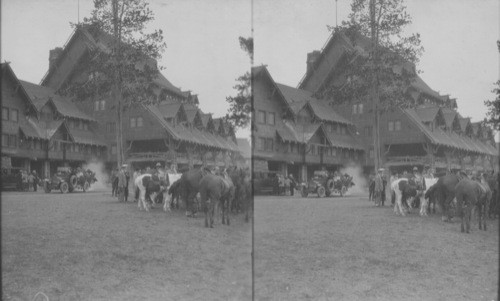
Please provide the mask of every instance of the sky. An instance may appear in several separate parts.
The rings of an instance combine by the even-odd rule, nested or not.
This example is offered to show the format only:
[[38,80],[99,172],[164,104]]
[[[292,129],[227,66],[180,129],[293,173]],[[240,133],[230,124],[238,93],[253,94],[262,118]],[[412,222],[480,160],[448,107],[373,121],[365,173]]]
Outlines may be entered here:
[[[233,88],[236,83],[235,79],[250,70],[250,57],[240,48],[238,36],[251,37],[251,2],[246,0],[149,0],[150,6],[155,15],[155,20],[148,25],[148,29],[162,29],[167,48],[159,64],[166,68],[162,73],[176,86],[185,91],[190,90],[199,97],[201,109],[206,113],[213,113],[214,117],[224,116],[229,108],[225,97],[237,94]],[[90,15],[93,5],[93,0],[2,0],[1,5],[1,61],[10,63],[18,78],[38,84],[48,69],[49,50],[64,45],[73,31],[69,22],[78,23],[78,6],[80,19]],[[238,131],[236,136],[249,137],[249,131]]]
[[[237,94],[233,88],[236,78],[249,70],[250,62],[245,52],[239,48],[238,36],[251,36],[253,24],[255,55],[254,65],[266,64],[273,78],[278,82],[296,87],[305,72],[307,52],[322,48],[329,35],[326,25],[335,25],[336,16],[339,24],[349,13],[351,0],[337,0],[337,10],[335,0],[252,0],[177,0],[149,0],[156,17],[148,28],[163,30],[167,47],[160,64],[167,68],[161,72],[174,84],[184,90],[190,90],[199,96],[201,109],[205,112],[213,112],[215,117],[226,115],[228,107],[225,97]],[[473,121],[480,121],[485,117],[486,109],[482,101],[496,98],[491,91],[499,76],[500,62],[496,42],[499,37],[499,0],[406,0],[407,10],[413,19],[413,24],[408,28],[408,32],[419,32],[425,50],[417,67],[424,72],[420,75],[432,89],[457,99],[459,113],[465,117],[471,117]],[[69,23],[78,21],[78,5],[80,19],[91,14],[92,0],[3,0],[1,4],[1,60],[10,62],[14,71],[20,79],[39,83],[48,68],[49,49],[64,45],[73,31]],[[249,137],[248,131],[238,131],[237,136]]]
[[[444,95],[448,94],[457,100],[459,114],[465,117],[471,117],[473,121],[479,121],[484,118],[487,110],[483,102],[488,99],[492,100],[496,98],[491,91],[499,76],[499,53],[495,42],[499,39],[499,0],[406,0],[407,12],[412,16],[413,22],[407,31],[411,33],[420,33],[422,44],[425,50],[417,67],[424,72],[420,75],[430,87]],[[335,0],[254,0],[254,17],[255,65],[266,64],[274,81],[296,87],[306,71],[306,56],[308,52],[322,49],[329,35],[326,25],[335,25],[336,15],[338,23],[347,18],[350,11],[350,0],[337,0],[337,10]]]

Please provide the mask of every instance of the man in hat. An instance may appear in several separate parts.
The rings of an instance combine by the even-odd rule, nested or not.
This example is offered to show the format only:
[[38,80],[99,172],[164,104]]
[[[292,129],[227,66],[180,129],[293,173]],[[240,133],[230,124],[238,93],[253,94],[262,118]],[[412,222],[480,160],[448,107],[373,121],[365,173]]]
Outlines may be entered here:
[[124,202],[125,200],[125,191],[127,183],[126,174],[127,164],[123,164],[121,167],[120,171],[118,173],[118,198],[119,202]]
[[382,198],[384,197],[383,194],[384,189],[383,176],[384,169],[383,168],[379,168],[374,180],[375,184],[374,193],[375,206],[377,206],[377,207],[381,205]]

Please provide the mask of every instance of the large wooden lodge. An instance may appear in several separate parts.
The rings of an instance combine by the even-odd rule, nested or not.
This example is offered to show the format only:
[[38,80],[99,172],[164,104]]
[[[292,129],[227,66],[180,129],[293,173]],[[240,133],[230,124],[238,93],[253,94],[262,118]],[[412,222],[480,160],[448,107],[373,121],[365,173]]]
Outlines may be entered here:
[[253,128],[252,132],[254,171],[275,171],[285,174],[293,174],[296,179],[304,180],[311,176],[315,170],[326,169],[332,171],[348,165],[364,163],[363,147],[360,143],[353,123],[334,111],[334,109],[323,102],[313,97],[310,92],[277,83],[273,79],[265,66],[253,67]]
[[[69,99],[58,94],[62,88],[86,75],[79,66],[84,63],[91,49],[102,49],[109,45],[102,40],[102,35],[89,32],[86,28],[78,27],[63,48],[57,48],[50,51],[49,68],[40,85],[21,81],[15,75],[8,63],[2,64],[2,165],[6,162],[14,166],[36,171],[45,176],[53,173],[57,166],[66,165],[78,166],[90,161],[104,161],[109,169],[116,166],[116,109],[112,99],[79,99],[73,102]],[[203,112],[198,108],[199,98],[189,91],[183,91],[175,86],[159,72],[155,82],[159,88],[155,104],[139,105],[125,111],[122,116],[125,159],[134,167],[153,167],[158,162],[167,165],[175,164],[179,168],[201,166],[223,166],[233,164],[240,157],[234,129],[222,119]]]
[[[341,33],[332,35],[321,51],[313,51],[307,55],[306,73],[296,88],[276,83],[265,66],[253,67],[254,127],[252,132],[254,167],[256,171],[265,170],[275,171],[285,174],[291,173],[303,180],[311,176],[313,170],[321,169],[336,170],[351,165],[363,166],[366,173],[373,171],[374,163],[373,134],[374,116],[371,99],[349,101],[341,104],[324,93],[331,87],[339,88],[346,83],[346,71],[349,67],[349,54],[367,50],[370,44],[366,37],[358,36],[354,42]],[[492,130],[478,122],[474,123],[457,112],[456,100],[432,90],[417,73],[407,93],[409,101],[415,102],[411,109],[395,108],[382,113],[380,120],[381,164],[393,171],[410,171],[416,166],[421,170],[426,166],[436,171],[461,169],[481,171],[492,170],[498,166],[498,150],[495,146]]]
[[[381,164],[394,170],[402,169],[410,170],[412,166],[418,166],[421,171],[424,165],[439,170],[492,170],[498,166],[498,149],[496,149],[492,130],[478,122],[472,123],[469,118],[464,118],[458,113],[456,100],[447,95],[442,95],[432,89],[416,74],[407,93],[409,101],[415,102],[412,109],[394,109],[382,113],[380,120],[381,152]],[[371,42],[359,34],[352,40],[341,33],[332,34],[321,51],[313,51],[307,55],[307,70],[298,87],[318,96],[323,96],[328,87],[341,87],[347,80],[345,71],[349,66],[348,54],[367,51]],[[365,166],[369,169],[374,166],[373,135],[372,137],[374,118],[372,103],[369,99],[354,100],[340,105],[333,99],[324,98],[325,101],[344,117],[355,125],[359,133],[365,154]]]

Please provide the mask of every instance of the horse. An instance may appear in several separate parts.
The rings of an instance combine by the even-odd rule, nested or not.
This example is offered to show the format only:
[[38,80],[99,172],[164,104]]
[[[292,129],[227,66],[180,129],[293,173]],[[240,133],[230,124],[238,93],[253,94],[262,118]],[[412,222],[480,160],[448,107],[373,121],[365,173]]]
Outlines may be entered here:
[[442,220],[446,222],[450,222],[452,217],[450,213],[449,207],[451,203],[455,197],[455,188],[461,179],[462,178],[454,174],[448,174],[439,178],[435,184],[427,190],[425,197],[429,197],[432,195],[437,198],[439,204],[442,209]]
[[[135,180],[136,192],[136,196],[139,191],[138,206],[141,211],[143,206],[146,211],[149,211],[151,205],[145,200],[149,197],[151,200],[155,200],[157,195],[162,192],[166,191],[166,187],[165,183],[155,179],[152,175],[148,174],[144,174],[138,176]],[[166,202],[166,198],[167,194],[165,192],[163,195],[163,201]]]
[[427,216],[428,212],[430,212],[431,204],[433,205],[432,208],[435,214],[436,195],[435,197],[434,193],[433,193],[435,188],[432,188],[434,184],[436,184],[438,180],[437,178],[424,178],[424,185],[423,196],[424,194],[423,201],[422,199],[420,206],[420,215],[423,216]]
[[181,198],[185,201],[186,207],[186,216],[195,216],[197,209],[192,204],[191,200],[194,200],[200,188],[200,182],[205,175],[212,173],[208,169],[204,168],[200,169],[194,169],[184,172],[181,177],[179,181],[181,181],[180,188],[180,194]]
[[461,232],[469,233],[470,229],[470,223],[472,208],[476,206],[478,213],[478,217],[479,229],[482,229],[486,231],[487,227],[485,218],[487,213],[489,202],[491,198],[491,191],[487,185],[466,178],[461,180],[455,187],[455,194],[457,201],[457,203],[461,218]]
[[[167,186],[166,187],[165,191],[163,192],[165,195],[164,200],[164,204],[163,208],[165,212],[170,211],[173,206],[174,199],[175,200],[177,200],[177,206],[178,204],[178,199],[179,197],[178,188],[180,185],[180,181],[179,181],[182,175],[183,174],[171,173],[165,173],[165,178]],[[175,184],[175,189],[171,189],[173,185],[174,186]]]
[[417,186],[413,181],[406,178],[401,178],[396,180],[391,183],[391,194],[395,199],[394,211],[396,214],[400,214],[404,217],[406,214],[402,204],[406,203],[408,207],[408,211],[410,212],[415,198],[417,195]]
[[231,204],[232,198],[234,198],[234,186],[229,176],[223,178],[223,177],[211,174],[208,174],[203,177],[199,183],[199,188],[201,199],[201,203],[203,204],[205,213],[205,227],[213,228],[214,220],[214,214],[220,206],[222,213],[222,224],[226,224],[226,218],[227,220],[227,225],[230,225],[229,212]]

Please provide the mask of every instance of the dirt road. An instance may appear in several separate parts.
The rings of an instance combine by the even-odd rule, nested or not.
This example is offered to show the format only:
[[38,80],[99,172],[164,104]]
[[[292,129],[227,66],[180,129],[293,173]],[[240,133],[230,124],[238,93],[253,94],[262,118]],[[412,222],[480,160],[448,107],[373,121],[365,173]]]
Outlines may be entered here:
[[42,193],[2,193],[1,223],[2,253],[2,300],[32,300],[37,292],[42,292],[53,300],[251,300],[251,224],[243,222],[243,216],[237,216],[230,227],[217,224],[214,229],[205,229],[203,218],[187,219],[182,212],[165,213],[158,207],[148,213],[138,210],[136,203],[120,203],[107,192],[99,192],[62,194],[55,192],[48,194]]
[[477,223],[473,223],[472,234],[461,234],[459,222],[443,223],[438,216],[420,217],[416,214],[404,217],[394,215],[391,207],[375,207],[363,196],[325,198],[255,197],[255,231],[254,235],[255,261],[255,280],[256,300],[495,300],[497,296],[499,243],[498,220],[488,220],[489,227],[487,232],[477,230]]

